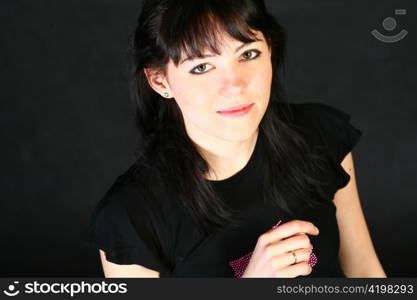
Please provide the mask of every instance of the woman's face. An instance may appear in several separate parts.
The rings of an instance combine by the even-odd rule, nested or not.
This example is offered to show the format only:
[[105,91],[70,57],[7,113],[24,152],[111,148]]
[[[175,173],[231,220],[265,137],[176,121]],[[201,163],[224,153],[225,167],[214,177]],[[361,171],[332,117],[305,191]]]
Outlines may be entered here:
[[[258,41],[246,44],[231,38],[224,33],[220,40],[224,42],[219,50],[221,54],[199,59],[183,61],[183,56],[177,68],[170,59],[167,69],[166,78],[170,91],[170,95],[174,98],[182,112],[187,132],[194,141],[210,137],[233,142],[246,140],[256,131],[268,105],[271,87],[272,75],[271,53],[262,33],[256,31]],[[232,117],[217,112],[222,111],[238,105],[254,103],[251,110],[243,116]],[[206,52],[202,54],[212,55],[212,53]]]

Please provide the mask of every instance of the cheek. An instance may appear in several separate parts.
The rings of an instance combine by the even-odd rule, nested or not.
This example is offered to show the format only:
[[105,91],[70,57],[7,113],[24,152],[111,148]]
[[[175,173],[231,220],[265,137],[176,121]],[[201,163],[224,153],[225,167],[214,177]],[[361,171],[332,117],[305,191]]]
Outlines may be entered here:
[[175,100],[180,108],[183,114],[189,119],[197,120],[201,120],[200,122],[206,119],[206,116],[210,114],[213,109],[210,105],[212,104],[210,100],[212,97],[209,93],[206,85],[201,85],[195,82],[193,84],[183,81],[185,82],[179,82],[174,86],[172,88],[175,95]]
[[269,100],[270,93],[272,80],[272,68],[270,65],[266,65],[262,68],[259,68],[252,73],[251,76],[251,83],[252,89],[258,93],[262,100],[267,101]]
[[179,103],[184,107],[192,107],[195,109],[206,106],[208,102],[207,98],[209,98],[207,88],[204,88],[204,85],[200,85],[194,82],[191,85],[189,81],[185,81],[182,83],[180,83],[175,87],[173,89],[175,95],[175,99]]

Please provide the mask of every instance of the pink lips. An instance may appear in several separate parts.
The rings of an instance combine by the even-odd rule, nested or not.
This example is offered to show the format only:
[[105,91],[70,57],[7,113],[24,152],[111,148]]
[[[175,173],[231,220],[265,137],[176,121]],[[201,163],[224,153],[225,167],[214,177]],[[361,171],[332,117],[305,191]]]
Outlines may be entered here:
[[239,116],[244,115],[249,112],[252,107],[253,107],[254,103],[250,103],[252,104],[245,104],[232,107],[226,110],[218,111],[216,112],[218,113],[225,116]]

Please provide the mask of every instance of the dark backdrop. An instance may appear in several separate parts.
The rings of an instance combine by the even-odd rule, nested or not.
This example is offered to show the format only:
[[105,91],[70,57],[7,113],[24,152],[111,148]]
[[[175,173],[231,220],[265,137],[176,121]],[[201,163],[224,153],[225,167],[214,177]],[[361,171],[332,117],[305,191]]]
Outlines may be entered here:
[[[126,0],[120,1],[98,0],[58,1],[54,0],[31,1],[0,0],[1,31],[0,46],[2,173],[0,216],[0,276],[102,276],[97,252],[85,245],[85,230],[93,208],[115,178],[133,162],[136,135],[125,75],[125,57],[128,33],[134,28],[141,1]],[[375,247],[388,276],[417,276],[416,252],[417,179],[416,26],[416,1],[282,0],[266,2],[272,12],[287,29],[289,37],[286,85],[290,102],[324,102],[351,113],[353,124],[363,131],[363,137],[354,151],[359,193]],[[397,43],[382,43],[369,33],[373,29],[392,36],[405,29],[409,34]],[[383,19],[394,17],[398,27],[390,32],[383,27]],[[394,9],[406,9],[406,15],[395,15]]]

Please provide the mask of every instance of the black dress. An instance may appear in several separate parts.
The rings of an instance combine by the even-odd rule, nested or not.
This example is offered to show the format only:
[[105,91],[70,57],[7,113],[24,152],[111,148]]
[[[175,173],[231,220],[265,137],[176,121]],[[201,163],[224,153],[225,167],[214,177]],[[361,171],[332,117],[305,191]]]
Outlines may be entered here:
[[[250,258],[259,236],[274,226],[290,220],[279,208],[270,206],[262,201],[263,163],[262,140],[259,135],[253,152],[246,166],[231,177],[224,180],[210,182],[216,190],[230,205],[240,210],[244,225],[202,236],[188,216],[173,201],[174,194],[157,177],[135,170],[136,177],[146,178],[147,189],[152,190],[152,197],[143,196],[143,179],[130,181],[128,184],[113,186],[97,206],[91,218],[92,226],[88,240],[95,248],[104,250],[108,261],[118,264],[137,264],[160,272],[160,277],[240,277]],[[343,277],[337,258],[339,247],[339,234],[336,217],[336,208],[332,200],[336,191],[348,184],[350,177],[340,165],[344,157],[354,148],[361,136],[361,131],[349,124],[350,116],[342,111],[321,103],[290,104],[297,125],[301,127],[311,142],[324,146],[326,150],[325,154],[332,171],[326,179],[326,191],[328,200],[325,205],[314,209],[300,210],[297,219],[311,221],[320,229],[319,236],[309,236],[314,249],[310,260],[313,270],[307,277]]]

